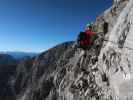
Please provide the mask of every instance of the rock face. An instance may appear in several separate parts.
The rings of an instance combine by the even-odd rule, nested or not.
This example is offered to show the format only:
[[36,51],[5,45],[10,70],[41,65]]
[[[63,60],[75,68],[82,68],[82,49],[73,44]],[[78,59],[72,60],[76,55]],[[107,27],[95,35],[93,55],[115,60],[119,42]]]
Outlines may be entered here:
[[[31,59],[27,60],[21,62],[17,68],[17,73],[15,78],[14,79],[14,83],[16,98],[18,100],[45,100],[48,96],[50,92],[56,88],[54,85],[53,80],[56,74],[61,70],[63,70],[63,67],[62,67],[57,64],[61,64],[61,63],[65,65],[68,61],[71,56],[72,55],[73,55],[75,51],[72,48],[73,42],[67,42],[69,43],[64,43],[53,48],[41,54],[36,58]],[[63,77],[65,71],[64,71],[60,74]],[[67,53],[67,55],[64,54]],[[57,80],[60,81],[60,80],[61,79]],[[54,96],[54,94],[51,95]],[[55,96],[56,98],[56,95]]]
[[[133,29],[133,0],[114,0],[114,5],[107,10],[96,19],[95,25],[95,29],[98,33],[98,38],[95,42],[97,48],[93,48],[85,50],[78,48],[74,48],[74,43],[72,42],[65,43],[57,46],[39,55],[38,57],[22,61],[17,68],[16,74],[12,81],[12,88],[14,92],[16,99],[14,100],[133,100],[133,86],[132,88],[133,80],[133,33],[132,35]],[[103,31],[104,25],[108,25],[108,32]]]
[[[101,54],[100,52],[99,59],[97,65],[101,70],[102,68],[102,72],[106,74],[108,77],[110,85],[109,87],[111,91],[111,93],[109,93],[112,97],[113,100],[132,100],[133,98],[133,93],[131,84],[133,83],[132,78],[133,74],[132,76],[133,68],[132,70],[133,62],[132,58],[133,56],[133,40],[132,36],[133,28],[133,1],[131,0],[120,0],[122,1],[120,4],[120,5],[125,4],[126,4],[125,6],[119,14],[114,24],[114,25],[109,33],[108,35],[107,33],[108,40],[106,43],[105,41],[102,49],[101,50]],[[119,9],[119,4],[116,9],[116,12],[118,8]]]
[[10,76],[13,76],[15,73],[15,71],[17,64],[16,60],[12,57],[12,56],[4,54],[0,54],[0,100],[15,100],[15,95],[12,88],[12,83],[11,85],[10,81],[12,77]]

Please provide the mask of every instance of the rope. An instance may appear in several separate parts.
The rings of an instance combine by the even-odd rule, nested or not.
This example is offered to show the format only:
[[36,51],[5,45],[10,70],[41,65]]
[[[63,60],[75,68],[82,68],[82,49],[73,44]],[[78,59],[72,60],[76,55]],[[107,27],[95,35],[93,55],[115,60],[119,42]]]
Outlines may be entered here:
[[[112,41],[104,39],[104,41],[107,41],[113,43],[113,44],[118,45],[118,44]],[[132,48],[125,46],[122,48],[126,48],[130,50],[133,50],[133,48]]]

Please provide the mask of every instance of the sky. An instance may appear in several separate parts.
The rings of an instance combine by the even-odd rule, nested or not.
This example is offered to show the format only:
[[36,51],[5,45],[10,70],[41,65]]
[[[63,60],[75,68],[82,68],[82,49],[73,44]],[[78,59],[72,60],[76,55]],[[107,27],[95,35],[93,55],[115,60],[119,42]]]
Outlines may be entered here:
[[112,0],[0,0],[0,51],[15,51],[36,52],[41,52],[46,50],[56,45],[67,41],[71,41],[75,40],[79,32],[82,31],[87,23],[95,20],[96,16],[100,15],[105,9],[109,8],[112,4]]

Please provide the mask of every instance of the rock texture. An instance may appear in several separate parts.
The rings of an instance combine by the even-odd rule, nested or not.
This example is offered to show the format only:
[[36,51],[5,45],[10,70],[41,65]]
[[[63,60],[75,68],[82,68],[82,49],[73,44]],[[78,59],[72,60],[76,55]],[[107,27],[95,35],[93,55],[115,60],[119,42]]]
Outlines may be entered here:
[[[63,67],[62,67],[57,64],[61,64],[61,61],[64,65],[69,62],[68,61],[71,56],[72,55],[73,55],[75,51],[72,49],[71,48],[73,44],[73,42],[67,42],[69,43],[64,43],[53,48],[41,54],[36,58],[31,59],[22,61],[19,65],[17,69],[17,74],[15,78],[14,77],[15,82],[14,83],[16,98],[18,100],[45,100],[48,96],[52,90],[55,90],[55,87],[53,81],[56,74],[61,70],[63,70]],[[65,73],[65,71],[64,71],[59,75],[62,75],[62,78]],[[67,53],[67,55],[64,55],[64,53]],[[52,97],[54,97],[54,94],[52,94]],[[59,78],[58,82],[60,80]]]
[[[98,33],[98,38],[95,42],[97,48],[93,48],[85,50],[78,48],[74,48],[75,43],[73,42],[64,43],[53,48],[45,52],[34,58],[29,59],[21,61],[17,68],[15,76],[12,80],[12,89],[15,96],[15,100],[133,100],[133,52],[133,0],[114,0],[113,6],[107,10],[97,18],[95,24],[95,29]],[[103,31],[103,27],[107,22],[108,26],[108,32]]]
[[17,62],[12,56],[4,54],[0,54],[0,100],[15,100],[15,96],[14,92],[12,88],[13,88],[11,83],[10,80],[11,82],[13,75],[14,77],[16,66],[17,66]]
[[[97,19],[95,23],[95,27],[97,31],[101,30],[99,34],[99,38],[95,41],[96,49],[92,48],[88,50],[84,50],[77,48],[73,48],[72,44],[63,44],[63,47],[61,46],[56,47],[44,53],[39,56],[31,63],[30,67],[27,67],[27,64],[18,68],[24,69],[19,71],[17,76],[22,78],[17,78],[15,82],[17,87],[18,91],[16,92],[17,100],[133,100],[132,77],[133,68],[132,70],[133,60],[132,62],[133,47],[132,35],[133,29],[133,0],[119,0],[115,1],[114,0],[114,4],[100,16]],[[106,21],[109,25],[109,30],[107,34],[103,33],[102,28]]]
[[108,40],[106,43],[105,41],[102,49],[101,50],[101,54],[100,52],[99,59],[97,65],[101,70],[102,68],[102,72],[106,74],[108,77],[110,85],[109,87],[111,91],[112,92],[108,94],[113,97],[111,98],[114,100],[132,100],[133,98],[133,93],[131,84],[133,83],[132,78],[132,71],[133,73],[132,66],[133,62],[132,58],[133,54],[133,44],[132,46],[133,41],[132,37],[133,27],[133,1],[131,0],[120,0],[120,3],[117,7],[116,12],[119,7],[120,7],[119,5],[126,4],[125,6],[119,14],[113,27],[112,26],[112,30],[107,34]]

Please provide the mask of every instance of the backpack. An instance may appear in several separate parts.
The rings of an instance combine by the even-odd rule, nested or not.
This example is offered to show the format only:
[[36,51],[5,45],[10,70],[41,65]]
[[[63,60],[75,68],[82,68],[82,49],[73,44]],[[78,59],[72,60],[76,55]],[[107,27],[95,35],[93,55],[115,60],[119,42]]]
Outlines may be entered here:
[[85,32],[80,32],[78,36],[78,41],[85,40],[86,39],[86,35]]

